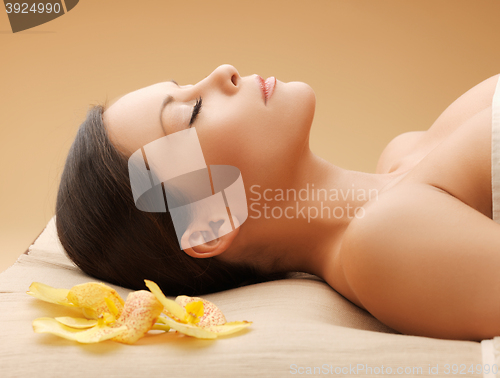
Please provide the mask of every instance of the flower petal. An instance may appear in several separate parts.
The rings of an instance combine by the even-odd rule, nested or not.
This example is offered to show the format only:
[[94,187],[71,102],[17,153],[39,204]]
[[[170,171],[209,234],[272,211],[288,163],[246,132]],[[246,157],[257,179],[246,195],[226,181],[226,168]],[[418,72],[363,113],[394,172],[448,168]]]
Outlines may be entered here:
[[185,307],[185,309],[188,314],[186,321],[189,323],[195,324],[200,322],[200,318],[202,317],[204,313],[204,309],[203,302],[201,301],[196,301],[188,303]]
[[180,305],[174,301],[167,298],[163,293],[159,287],[155,282],[148,280],[144,280],[146,285],[154,295],[161,303],[164,307],[163,311],[169,316],[176,320],[182,322],[186,322],[187,313],[185,309]]
[[58,289],[42,283],[37,282],[33,282],[30,286],[27,294],[47,302],[58,304],[71,307],[77,307],[72,303],[68,301],[67,296],[70,290],[66,289]]
[[156,322],[163,309],[163,306],[151,292],[144,290],[138,290],[140,291],[131,292],[128,296],[121,314],[120,318],[114,323],[113,327],[119,327],[123,325],[127,327],[127,331],[113,338],[114,341],[116,341],[128,344],[132,344],[145,335],[153,326]]
[[197,326],[198,325],[180,323],[168,318],[164,318],[164,322],[173,329],[184,334],[198,338],[205,339],[214,339],[217,337],[217,333]]
[[33,321],[33,328],[36,333],[50,333],[64,338],[82,343],[94,343],[110,339],[127,330],[126,325],[118,328],[113,328],[106,326],[101,326],[97,325],[93,327],[83,331],[63,325],[53,318],[38,318]]
[[105,300],[107,306],[111,314],[115,317],[119,317],[120,314],[122,309],[120,309],[116,306],[115,302],[108,297],[106,297]]
[[75,304],[75,305],[84,309],[84,316],[91,318],[96,319],[105,312],[111,312],[105,299],[107,298],[114,303],[119,314],[123,310],[124,301],[115,290],[102,283],[90,282],[74,286],[70,289],[67,297],[70,302]]
[[178,296],[175,300],[175,302],[184,307],[185,307],[190,303],[197,301],[202,301],[204,309],[204,313],[197,325],[201,327],[205,327],[211,325],[220,325],[226,323],[226,319],[224,315],[220,309],[216,305],[209,301],[198,297]]
[[60,323],[69,327],[80,329],[90,328],[96,325],[97,325],[98,321],[93,319],[80,318],[66,317],[56,317],[55,320],[56,320]]
[[83,343],[93,343],[115,338],[119,336],[123,333],[127,331],[127,326],[122,326],[117,328],[111,327],[104,325],[102,326],[98,325],[94,327],[76,334],[76,341]]
[[157,323],[160,323],[167,324],[166,321],[167,318],[163,316],[160,315],[157,320]]
[[214,325],[206,327],[205,329],[215,333],[219,336],[226,335],[228,335],[239,331],[251,325],[252,323],[253,322],[243,321],[235,321],[233,322],[229,322],[222,325]]
[[159,323],[155,323],[151,329],[152,330],[162,330],[166,332],[170,331],[171,327],[167,326],[169,325]]

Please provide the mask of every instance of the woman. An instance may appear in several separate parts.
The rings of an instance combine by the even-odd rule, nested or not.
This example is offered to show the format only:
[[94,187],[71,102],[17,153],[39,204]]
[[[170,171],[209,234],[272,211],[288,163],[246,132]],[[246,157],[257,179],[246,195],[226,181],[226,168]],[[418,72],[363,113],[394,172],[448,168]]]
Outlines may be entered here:
[[[71,148],[62,177],[57,202],[57,228],[61,242],[71,259],[89,275],[135,289],[143,288],[143,278],[154,280],[169,294],[198,294],[238,286],[252,278],[293,271],[309,272],[323,278],[332,288],[391,327],[403,333],[443,338],[478,340],[500,335],[500,225],[492,220],[491,147],[492,101],[499,75],[489,78],[468,91],[445,110],[428,131],[402,134],[389,143],[380,157],[375,174],[344,170],[319,158],[310,151],[308,141],[315,105],[315,94],[307,84],[296,82],[284,83],[270,78],[265,85],[257,75],[241,77],[233,66],[223,64],[198,84],[181,86],[174,82],[162,82],[127,94],[106,109],[98,106],[91,109]],[[132,197],[126,161],[134,151],[157,139],[194,126],[207,164],[233,165],[240,170],[244,181],[249,210],[246,222],[232,232],[190,248],[180,250],[169,213],[148,213],[137,210]],[[188,237],[205,232],[217,233],[224,222],[216,213],[194,227],[187,222],[184,232]]]

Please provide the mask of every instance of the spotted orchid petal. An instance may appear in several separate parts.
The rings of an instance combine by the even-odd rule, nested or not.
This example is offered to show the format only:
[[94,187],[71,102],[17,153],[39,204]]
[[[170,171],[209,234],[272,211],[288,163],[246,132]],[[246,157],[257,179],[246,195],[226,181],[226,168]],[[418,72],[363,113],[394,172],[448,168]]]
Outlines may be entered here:
[[155,324],[163,309],[163,306],[151,292],[143,290],[132,292],[128,296],[123,310],[120,317],[112,327],[117,327],[126,326],[127,330],[112,339],[116,341],[128,344],[132,344],[145,335],[153,326]]
[[123,300],[116,291],[103,283],[90,282],[71,287],[67,296],[68,301],[83,309],[85,317],[92,319],[96,319],[105,312],[114,313],[112,314],[118,318],[123,308],[124,302]]
[[178,296],[174,301],[187,309],[187,304],[199,301],[203,302],[204,311],[203,315],[199,319],[198,326],[203,327],[211,325],[220,325],[226,323],[226,319],[224,315],[220,309],[216,305],[209,301],[198,297]]

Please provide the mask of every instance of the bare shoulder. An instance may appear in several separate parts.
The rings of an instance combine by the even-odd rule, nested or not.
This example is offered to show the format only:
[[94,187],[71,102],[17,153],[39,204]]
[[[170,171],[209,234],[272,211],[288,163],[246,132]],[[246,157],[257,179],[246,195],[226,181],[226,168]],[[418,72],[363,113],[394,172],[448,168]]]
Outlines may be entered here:
[[500,266],[500,225],[441,189],[425,184],[412,183],[396,187],[380,195],[378,201],[372,201],[366,205],[364,216],[353,220],[345,233],[338,257],[348,285],[364,308],[385,324],[403,333],[447,338],[468,339],[491,336],[500,331],[497,319],[500,315],[500,305],[492,302],[491,298],[500,296],[500,283],[497,276]]

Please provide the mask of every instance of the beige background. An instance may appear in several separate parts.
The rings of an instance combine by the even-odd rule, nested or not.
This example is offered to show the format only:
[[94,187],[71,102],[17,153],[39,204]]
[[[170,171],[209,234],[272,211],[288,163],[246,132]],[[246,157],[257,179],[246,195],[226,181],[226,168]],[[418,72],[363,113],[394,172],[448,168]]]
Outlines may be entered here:
[[243,76],[257,73],[264,78],[273,75],[282,81],[304,81],[312,86],[317,96],[316,113],[311,138],[311,148],[319,155],[344,168],[373,172],[382,149],[395,135],[412,130],[426,130],[447,106],[469,88],[500,71],[500,2],[496,0],[408,0],[196,1],[82,0],[71,12],[49,23],[15,34],[11,32],[4,6],[0,4],[0,49],[1,59],[0,82],[0,271],[5,270],[31,243],[54,213],[56,191],[66,154],[88,106],[156,82],[174,79],[180,84],[196,83],[222,63],[233,64]]

